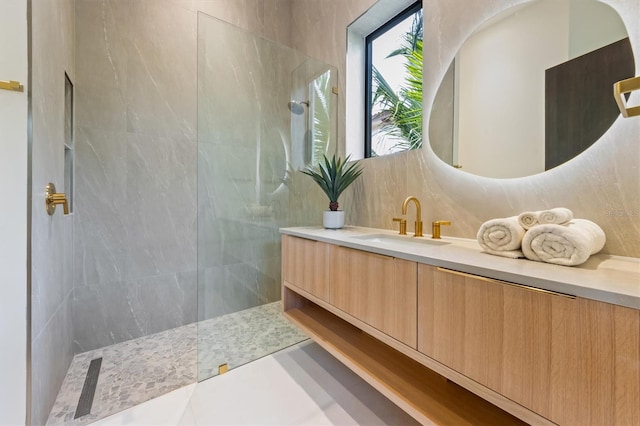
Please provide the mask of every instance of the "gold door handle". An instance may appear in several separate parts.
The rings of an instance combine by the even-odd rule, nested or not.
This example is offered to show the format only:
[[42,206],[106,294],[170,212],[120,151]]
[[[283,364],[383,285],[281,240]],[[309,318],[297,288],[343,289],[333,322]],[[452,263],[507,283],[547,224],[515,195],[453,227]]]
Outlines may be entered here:
[[45,190],[46,200],[45,198],[46,206],[46,210],[49,215],[53,215],[55,212],[57,204],[62,204],[65,216],[69,214],[69,209],[67,197],[64,193],[57,193],[54,183],[50,183],[46,186]]

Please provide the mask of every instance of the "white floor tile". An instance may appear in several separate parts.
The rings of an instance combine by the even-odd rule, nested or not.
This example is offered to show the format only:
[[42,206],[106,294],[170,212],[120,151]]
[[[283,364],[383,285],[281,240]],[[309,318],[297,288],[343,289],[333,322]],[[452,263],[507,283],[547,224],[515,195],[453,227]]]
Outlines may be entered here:
[[211,380],[200,383],[191,400],[191,405],[198,425],[204,424],[209,425],[300,425],[305,424],[328,425],[332,424],[323,412],[323,407],[318,406],[290,376],[272,356],[259,360]]
[[142,426],[147,425],[161,426],[168,425],[194,426],[237,425],[257,426],[266,425],[416,425],[415,421],[313,342],[305,342],[232,370],[227,373],[175,391],[93,424],[93,426],[130,425]]

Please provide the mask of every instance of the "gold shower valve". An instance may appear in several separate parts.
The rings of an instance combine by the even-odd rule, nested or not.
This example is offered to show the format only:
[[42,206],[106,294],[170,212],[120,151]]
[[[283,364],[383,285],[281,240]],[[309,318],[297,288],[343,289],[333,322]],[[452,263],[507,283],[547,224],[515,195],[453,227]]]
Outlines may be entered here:
[[46,200],[45,198],[46,206],[46,210],[49,215],[54,215],[57,205],[61,204],[65,215],[69,215],[69,209],[67,197],[64,193],[57,193],[54,183],[50,183],[46,186],[45,190]]

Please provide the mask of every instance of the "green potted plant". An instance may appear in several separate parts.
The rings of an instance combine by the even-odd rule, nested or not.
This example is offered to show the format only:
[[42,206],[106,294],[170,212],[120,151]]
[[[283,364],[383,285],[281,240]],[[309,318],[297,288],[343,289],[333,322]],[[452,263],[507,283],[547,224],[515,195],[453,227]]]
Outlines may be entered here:
[[338,210],[339,205],[338,199],[342,192],[361,175],[363,170],[357,161],[349,165],[347,165],[351,156],[347,156],[343,161],[334,154],[330,160],[324,155],[323,161],[320,161],[317,167],[309,167],[301,171],[312,178],[322,189],[329,199],[329,209],[323,213],[323,224],[325,228],[332,229],[340,229],[344,224],[344,211]]

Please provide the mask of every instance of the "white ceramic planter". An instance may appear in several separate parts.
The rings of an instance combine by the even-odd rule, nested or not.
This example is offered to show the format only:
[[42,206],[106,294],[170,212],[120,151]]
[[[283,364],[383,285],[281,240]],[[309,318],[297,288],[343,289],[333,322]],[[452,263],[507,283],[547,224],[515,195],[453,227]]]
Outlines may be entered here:
[[344,211],[339,211],[341,210],[335,211],[328,210],[323,212],[323,226],[328,229],[341,229],[344,225]]

